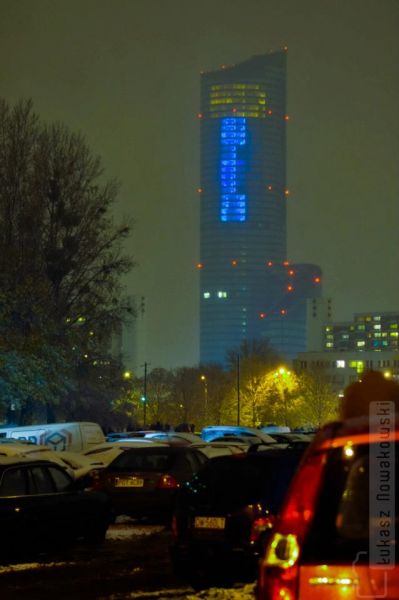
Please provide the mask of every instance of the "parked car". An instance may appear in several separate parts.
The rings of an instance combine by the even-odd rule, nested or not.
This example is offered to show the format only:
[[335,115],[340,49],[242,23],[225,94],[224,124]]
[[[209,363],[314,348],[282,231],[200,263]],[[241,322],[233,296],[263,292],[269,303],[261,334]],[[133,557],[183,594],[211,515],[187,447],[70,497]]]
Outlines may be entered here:
[[34,445],[23,448],[22,456],[32,458],[43,460],[49,460],[58,464],[64,468],[72,478],[77,480],[90,475],[90,474],[93,469],[90,459],[80,453],[67,451],[57,452],[50,449],[46,446],[38,446]]
[[108,465],[119,455],[126,450],[151,446],[166,446],[160,442],[154,441],[144,438],[126,438],[128,439],[123,439],[113,442],[105,442],[81,453],[90,461],[92,467],[98,469],[102,468]]
[[187,446],[168,446],[164,444],[126,450],[117,457],[105,468],[98,472],[97,478],[93,484],[95,489],[103,491],[110,497],[115,515],[126,515],[137,518],[151,518],[161,522],[168,521],[171,517],[177,491],[182,484],[193,476],[207,460],[206,456],[200,451]]
[[20,443],[8,438],[5,438],[10,440],[10,444],[0,443],[0,456],[31,458],[39,460],[51,460],[64,468],[73,479],[79,479],[89,475],[93,468],[90,460],[81,454],[76,452],[70,452],[66,451],[58,452],[52,450],[47,446],[39,445],[28,443]]
[[179,493],[172,521],[172,530],[174,537],[171,553],[176,570],[187,577],[193,587],[207,587],[212,584],[231,583],[238,580],[255,580],[257,569],[257,561],[289,483],[302,456],[302,451],[290,451],[274,448],[267,451],[248,454],[244,453],[211,459],[191,481],[182,487]]
[[154,432],[146,434],[144,438],[159,441],[176,445],[188,445],[202,441],[201,437],[195,434],[187,432],[177,432],[174,431],[170,432]]
[[220,439],[226,436],[245,436],[245,438],[252,438],[255,443],[275,444],[277,442],[270,435],[258,429],[249,427],[242,426],[220,425],[215,426],[208,426],[203,428],[201,434],[202,439],[206,441],[211,441],[215,439]]
[[141,438],[145,437],[148,433],[160,433],[153,430],[136,430],[138,431],[115,432],[111,432],[106,435],[106,440],[110,442],[117,441],[122,439],[135,438]]
[[91,542],[99,542],[103,540],[111,519],[110,502],[104,494],[86,491],[69,476],[61,466],[49,461],[18,457],[0,457],[0,522],[2,541],[0,548],[0,556],[3,560],[34,550],[58,548],[68,542],[81,539]]
[[299,442],[310,443],[313,438],[313,434],[298,433],[290,432],[271,432],[270,435],[272,437],[279,443],[285,443],[287,444]]
[[192,444],[191,447],[199,450],[205,454],[209,458],[213,458],[219,456],[238,454],[248,451],[248,444],[242,443],[236,440],[232,442],[227,441],[223,440],[224,441],[216,441],[208,442],[202,441],[199,443]]
[[307,452],[290,488],[260,566],[257,596],[258,600],[272,600],[283,598],[295,600],[326,600],[368,598],[384,598],[391,600],[399,598],[398,535],[398,501],[398,477],[393,476],[398,467],[399,426],[392,426],[394,418],[390,420],[391,430],[388,436],[386,424],[378,430],[374,419],[366,416],[351,418],[325,426],[317,435]]

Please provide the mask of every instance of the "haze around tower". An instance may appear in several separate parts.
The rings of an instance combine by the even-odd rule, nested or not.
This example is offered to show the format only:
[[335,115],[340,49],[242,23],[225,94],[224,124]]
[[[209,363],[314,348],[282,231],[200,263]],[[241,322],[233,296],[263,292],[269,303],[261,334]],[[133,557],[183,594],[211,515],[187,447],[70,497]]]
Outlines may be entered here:
[[146,358],[153,368],[196,364],[199,356],[198,324],[199,306],[198,258],[199,250],[199,137],[200,71],[218,69],[223,64],[239,63],[254,55],[288,47],[287,94],[289,120],[287,137],[288,229],[288,257],[296,261],[322,265],[324,294],[334,298],[334,320],[349,320],[355,311],[398,310],[399,292],[399,258],[397,234],[399,185],[399,83],[397,69],[399,54],[399,3],[395,0],[249,0],[244,4],[235,0],[204,0],[200,4],[189,0],[119,0],[113,3],[105,0],[0,0],[0,50],[1,96],[11,103],[22,97],[32,97],[37,112],[47,121],[62,121],[71,129],[83,132],[92,150],[102,156],[107,175],[119,178],[122,188],[115,216],[133,216],[136,225],[128,248],[138,263],[126,282],[130,294],[146,298]]

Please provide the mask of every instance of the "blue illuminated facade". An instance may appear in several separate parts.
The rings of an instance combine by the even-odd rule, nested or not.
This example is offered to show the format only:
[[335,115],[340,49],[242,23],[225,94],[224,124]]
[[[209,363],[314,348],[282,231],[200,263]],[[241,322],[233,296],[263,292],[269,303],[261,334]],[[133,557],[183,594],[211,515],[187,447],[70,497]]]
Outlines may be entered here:
[[286,186],[286,130],[288,118],[286,111],[286,51],[254,57],[240,64],[202,75],[200,120],[201,132],[200,235],[200,256],[198,264],[200,275],[200,363],[225,363],[227,351],[235,349],[245,340],[268,337],[272,345],[288,358],[305,348],[306,298],[320,294],[321,269],[313,265],[289,265],[286,254],[286,209],[288,193]]
[[245,179],[246,163],[245,156],[246,134],[246,119],[242,117],[229,117],[221,119],[220,133],[220,141],[221,145],[220,150],[221,157],[220,166],[220,183],[221,189],[220,218],[222,222],[244,222],[246,219],[246,206]]

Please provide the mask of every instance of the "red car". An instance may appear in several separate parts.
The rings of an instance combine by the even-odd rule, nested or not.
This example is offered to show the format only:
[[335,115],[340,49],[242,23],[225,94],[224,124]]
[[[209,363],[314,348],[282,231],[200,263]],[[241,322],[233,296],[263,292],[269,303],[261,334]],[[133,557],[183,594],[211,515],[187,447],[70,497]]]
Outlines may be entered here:
[[399,421],[395,424],[395,402],[378,398],[370,408],[370,416],[355,417],[327,425],[317,436],[306,453],[299,469],[294,477],[260,566],[257,593],[258,600],[353,600],[361,598],[395,600],[399,599],[399,576],[397,539],[398,529],[398,487],[395,472],[398,460]]

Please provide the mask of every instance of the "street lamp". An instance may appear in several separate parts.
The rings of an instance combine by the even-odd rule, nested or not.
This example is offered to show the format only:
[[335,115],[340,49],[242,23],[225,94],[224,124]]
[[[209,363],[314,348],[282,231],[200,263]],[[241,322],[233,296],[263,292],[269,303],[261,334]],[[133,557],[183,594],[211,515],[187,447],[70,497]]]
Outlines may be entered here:
[[236,381],[237,403],[237,426],[240,426],[240,357],[239,353],[237,353],[236,360]]
[[202,374],[200,378],[204,385],[204,417],[205,425],[207,420],[208,400],[208,393],[207,380],[206,375]]
[[286,394],[285,392],[286,388],[289,388],[289,383],[293,384],[292,383],[291,376],[291,372],[284,367],[279,367],[278,370],[273,373],[273,376],[276,381],[279,393],[283,404],[284,410],[284,415],[285,425],[288,425],[288,411]]
[[147,399],[147,368],[148,364],[146,361],[143,366],[144,367],[143,388],[143,393],[141,397],[141,400],[143,404],[143,429],[145,429],[146,425],[146,421]]

